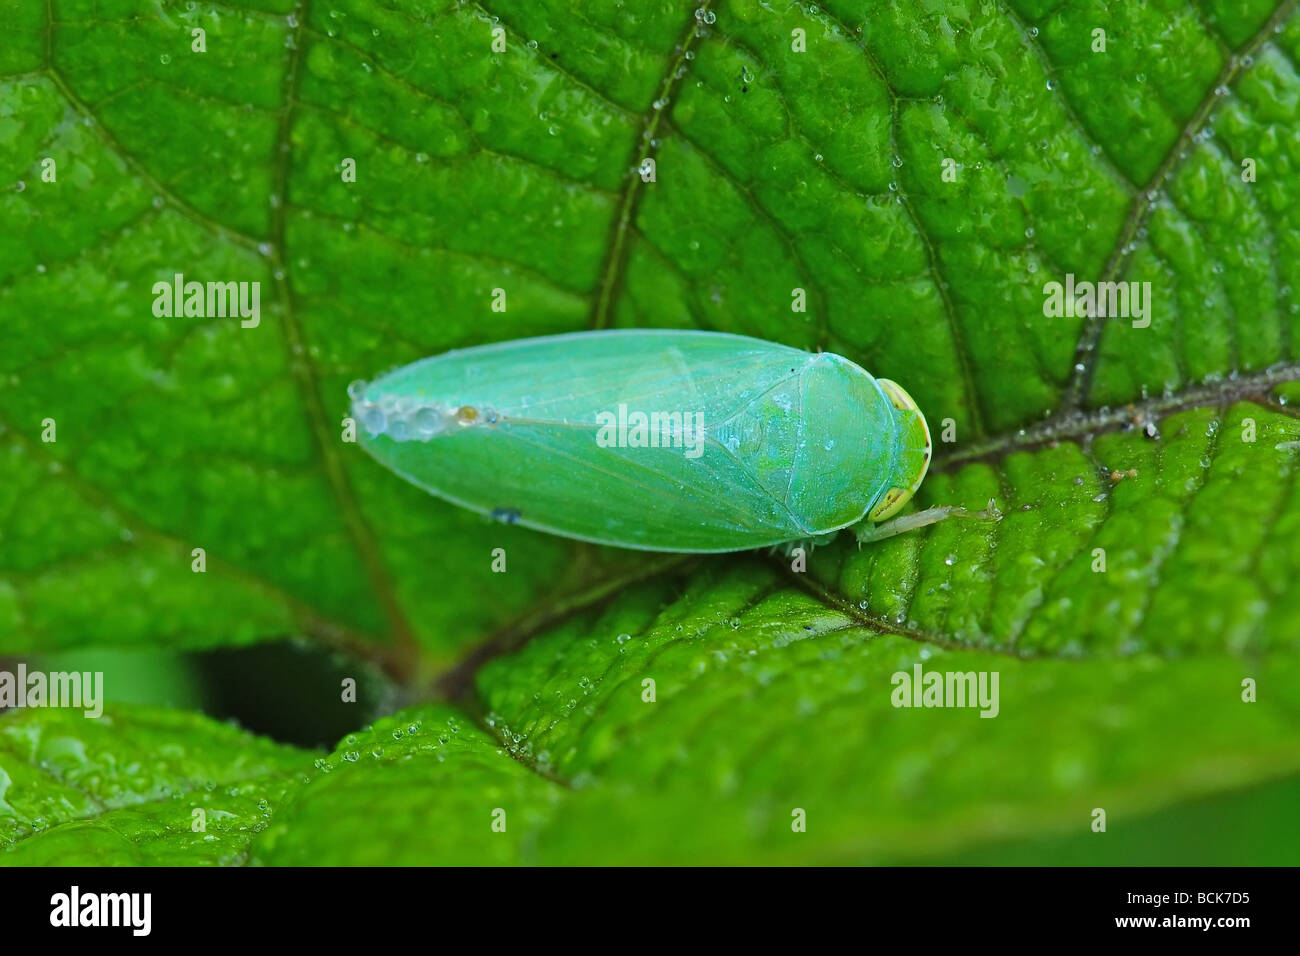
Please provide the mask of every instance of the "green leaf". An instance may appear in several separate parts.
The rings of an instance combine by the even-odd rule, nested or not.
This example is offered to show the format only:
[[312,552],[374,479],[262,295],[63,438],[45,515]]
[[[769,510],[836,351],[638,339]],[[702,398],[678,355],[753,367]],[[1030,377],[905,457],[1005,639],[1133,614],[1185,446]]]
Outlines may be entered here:
[[[0,61],[0,185],[1,219],[0,312],[6,322],[0,376],[0,653],[143,645],[187,649],[299,636],[376,661],[409,692],[435,687],[463,709],[412,711],[421,728],[375,757],[340,758],[399,728],[376,724],[313,775],[253,851],[268,861],[901,860],[965,851],[1006,837],[1085,830],[1099,806],[1124,826],[1183,801],[1261,784],[1300,770],[1298,549],[1300,201],[1300,25],[1295,2],[1059,5],[1030,0],[944,6],[911,3],[592,5],[262,0],[246,8],[65,0],[13,11]],[[806,572],[775,555],[647,558],[491,524],[406,486],[340,439],[348,382],[444,349],[536,334],[615,326],[709,327],[840,352],[909,389],[941,441],[919,505],[1000,503],[1001,522],[952,521],[859,550],[847,539],[810,553]],[[189,279],[262,282],[261,321],[153,316],[153,284],[181,272]],[[1000,713],[892,707],[892,675],[925,669],[1000,674]],[[1045,282],[1149,281],[1150,324],[1046,315]],[[451,719],[462,731],[446,745],[429,728]],[[508,549],[509,574],[491,573],[494,547]],[[790,831],[792,809],[808,811],[808,833]],[[207,53],[190,52],[193,27],[206,29]],[[507,810],[506,834],[489,829],[494,808]],[[791,312],[793,289],[807,291],[808,312]]]
[[[254,856],[271,864],[586,863],[668,863],[913,862],[971,846],[1033,834],[1087,833],[1095,807],[1140,836],[1143,817],[1173,802],[1300,772],[1293,690],[1300,678],[1295,656],[1248,664],[1224,650],[1069,659],[978,649],[950,649],[885,633],[854,611],[830,609],[762,560],[740,566],[631,590],[604,611],[583,614],[483,670],[477,684],[492,737],[442,708],[401,714],[341,743],[328,774],[317,778],[258,841]],[[996,672],[1000,687],[998,713],[986,721],[973,709],[896,709],[891,674],[924,671]],[[1237,864],[1254,858],[1210,829],[1186,834],[1178,850]],[[1137,860],[1127,839],[1094,850],[1102,862],[1159,862],[1168,845]],[[1247,673],[1272,692],[1257,704],[1242,703],[1238,677]],[[791,830],[795,810],[806,813],[807,833]],[[498,809],[509,823],[503,834],[489,828]],[[655,682],[654,702],[645,701],[645,679]]]
[[[1229,788],[1300,770],[1293,697],[1300,670],[1293,656],[1247,665],[1222,649],[1063,659],[988,647],[947,649],[915,635],[894,636],[854,608],[833,609],[762,562],[630,597],[617,609],[577,620],[482,671],[478,687],[501,735],[521,757],[581,789],[578,805],[537,839],[565,863],[582,860],[608,846],[608,858],[666,862],[882,861],[906,859],[1027,831],[1086,831],[1094,807],[1128,820],[1181,797]],[[1000,689],[996,717],[983,720],[978,709],[905,709],[894,707],[892,674],[925,672],[996,672]],[[1239,678],[1246,673],[1279,694],[1251,706],[1241,701]],[[807,834],[790,830],[796,807],[808,814]],[[655,680],[655,703],[644,702],[645,678]]]
[[256,843],[255,860],[270,865],[497,865],[527,861],[535,853],[529,839],[558,809],[565,789],[510,758],[497,740],[452,707],[417,707],[382,719],[363,732],[346,736],[332,755],[318,763],[319,772]]
[[118,706],[94,720],[75,710],[26,710],[0,719],[0,865],[158,865],[235,864],[246,859],[251,837],[266,826],[273,811],[311,768],[310,756],[197,715],[151,708]]

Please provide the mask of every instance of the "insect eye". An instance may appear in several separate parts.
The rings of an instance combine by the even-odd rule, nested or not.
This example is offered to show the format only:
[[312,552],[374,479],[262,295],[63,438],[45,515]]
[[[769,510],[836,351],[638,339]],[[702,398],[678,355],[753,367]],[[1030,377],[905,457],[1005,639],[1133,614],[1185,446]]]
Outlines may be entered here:
[[881,521],[893,516],[911,497],[911,490],[902,488],[896,487],[889,490],[882,498],[868,516],[870,520]]

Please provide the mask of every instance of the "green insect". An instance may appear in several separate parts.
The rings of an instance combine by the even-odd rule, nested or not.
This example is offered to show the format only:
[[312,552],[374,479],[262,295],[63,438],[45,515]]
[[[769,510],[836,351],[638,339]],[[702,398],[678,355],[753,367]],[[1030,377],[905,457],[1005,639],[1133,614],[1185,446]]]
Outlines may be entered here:
[[682,552],[725,552],[827,538],[852,525],[860,540],[876,540],[966,511],[948,506],[893,518],[915,494],[929,467],[933,447],[925,418],[907,392],[889,379],[877,379],[839,354],[809,352],[743,336],[699,331],[626,330],[577,333],[505,342],[445,353],[397,369],[368,384],[357,382],[349,389],[361,444],[377,460],[414,484],[453,503],[504,520],[576,539],[635,549]]

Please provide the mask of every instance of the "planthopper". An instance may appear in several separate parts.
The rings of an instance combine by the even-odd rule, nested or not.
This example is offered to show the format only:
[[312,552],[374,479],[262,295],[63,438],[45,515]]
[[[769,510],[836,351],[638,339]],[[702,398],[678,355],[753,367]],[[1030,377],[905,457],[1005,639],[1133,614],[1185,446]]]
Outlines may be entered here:
[[968,511],[945,506],[898,516],[924,480],[933,452],[925,418],[906,390],[833,353],[815,353],[740,335],[700,331],[639,329],[583,332],[495,343],[425,358],[349,388],[360,444],[380,463],[434,495],[483,514],[561,536],[633,549],[680,552],[727,552],[809,540],[821,542],[850,526],[861,541],[876,540]]

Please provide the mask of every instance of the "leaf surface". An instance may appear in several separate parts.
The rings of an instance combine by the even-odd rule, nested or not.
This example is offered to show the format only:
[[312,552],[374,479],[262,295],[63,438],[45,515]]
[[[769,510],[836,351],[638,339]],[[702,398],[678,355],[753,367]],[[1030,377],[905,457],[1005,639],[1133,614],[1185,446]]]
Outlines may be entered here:
[[[314,772],[256,850],[269,861],[456,860],[896,860],[1086,825],[1097,806],[1126,821],[1199,796],[1256,785],[1297,771],[1300,489],[1296,486],[1300,260],[1300,30],[1295,1],[1057,5],[1025,0],[930,5],[905,2],[583,4],[259,0],[235,6],[60,0],[13,9],[0,59],[0,185],[0,317],[0,653],[99,646],[225,647],[297,635],[377,661],[397,681],[437,685],[464,709],[417,711],[422,727],[459,722],[462,742],[395,741],[395,751]],[[574,544],[456,511],[383,471],[342,438],[347,383],[445,349],[538,334],[621,326],[711,328],[836,351],[907,387],[942,440],[919,505],[1000,503],[1001,522],[953,521],[859,550],[847,539],[811,552],[804,572],[779,555],[662,558]],[[923,669],[1000,674],[1000,712],[892,707],[892,675]],[[261,283],[260,320],[155,316],[153,287],[175,277]],[[1046,314],[1046,282],[1149,282],[1149,322]],[[55,787],[58,826],[17,846],[53,846],[56,832],[104,809]],[[316,841],[320,820],[367,801],[386,809]],[[241,860],[248,839],[232,837],[202,860]],[[211,732],[170,716],[178,741]],[[790,832],[793,809],[808,811],[808,833]],[[509,573],[491,572],[495,547],[508,551]],[[507,833],[489,830],[494,808],[507,809]],[[0,727],[39,728],[47,718],[27,715]],[[207,53],[191,53],[192,29],[206,30]],[[187,845],[180,813],[162,828]]]

